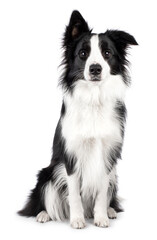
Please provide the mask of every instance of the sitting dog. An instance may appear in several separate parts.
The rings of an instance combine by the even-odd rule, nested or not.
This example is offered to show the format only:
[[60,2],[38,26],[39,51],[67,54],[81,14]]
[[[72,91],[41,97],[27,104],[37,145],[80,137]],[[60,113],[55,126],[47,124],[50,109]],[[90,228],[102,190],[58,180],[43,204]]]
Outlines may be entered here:
[[53,153],[50,165],[39,172],[36,187],[32,190],[27,203],[23,210],[19,211],[19,214],[25,216],[36,216],[38,222],[46,222],[50,220],[63,220],[70,217],[71,227],[80,229],[85,227],[85,218],[94,218],[94,224],[99,227],[109,227],[109,218],[116,218],[117,212],[122,211],[117,194],[117,184],[116,167],[117,161],[121,156],[121,152],[123,143],[126,114],[126,109],[124,101],[125,96],[125,92],[129,85],[130,81],[126,67],[128,62],[126,58],[127,48],[131,45],[137,45],[135,38],[126,32],[115,30],[108,30],[104,33],[98,34],[93,33],[89,28],[87,23],[78,11],[73,11],[63,39],[64,57],[62,64],[64,65],[64,72],[60,80],[63,92],[63,99],[60,117],[56,130],[53,143]]

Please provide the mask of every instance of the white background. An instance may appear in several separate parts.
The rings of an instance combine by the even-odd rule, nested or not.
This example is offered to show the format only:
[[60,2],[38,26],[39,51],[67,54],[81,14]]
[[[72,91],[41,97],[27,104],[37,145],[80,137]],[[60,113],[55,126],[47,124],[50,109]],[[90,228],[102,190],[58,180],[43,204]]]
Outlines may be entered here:
[[[110,0],[96,1],[86,0],[70,1],[66,0],[48,1],[32,0],[22,1],[6,1],[0,0],[0,7],[0,167],[0,217],[1,239],[56,239],[66,238],[71,239],[99,238],[110,239],[157,239],[156,229],[157,201],[156,187],[157,179],[157,152],[156,148],[157,124],[156,106],[157,102],[157,64],[156,60],[157,52],[157,41],[156,26],[157,18],[155,1],[138,0],[134,1]],[[97,228],[88,220],[86,229],[80,230],[74,230],[66,223],[51,222],[44,224],[36,223],[34,218],[27,219],[16,215],[16,211],[22,208],[28,194],[35,184],[37,171],[44,167],[48,166],[51,156],[51,149],[55,128],[59,117],[62,97],[61,92],[57,85],[60,74],[58,67],[61,60],[61,43],[62,35],[73,9],[78,9],[87,21],[94,32],[103,32],[107,29],[119,29],[124,30],[134,35],[140,46],[130,49],[129,59],[132,64],[130,72],[132,77],[132,86],[128,92],[126,100],[128,111],[128,117],[123,155],[123,160],[119,162],[118,170],[119,180],[119,193],[125,200],[123,204],[125,212],[118,215],[118,220],[112,220],[110,228],[106,229]]]

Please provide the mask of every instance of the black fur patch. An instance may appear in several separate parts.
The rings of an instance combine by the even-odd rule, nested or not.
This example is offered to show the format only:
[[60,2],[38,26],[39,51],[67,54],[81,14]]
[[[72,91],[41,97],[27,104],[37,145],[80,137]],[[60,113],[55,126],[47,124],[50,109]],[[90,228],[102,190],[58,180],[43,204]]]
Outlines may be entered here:
[[61,124],[59,120],[58,126],[57,126],[54,138],[53,147],[53,156],[52,154],[51,164],[57,163],[56,164],[62,163],[65,164],[66,170],[67,170],[67,174],[70,175],[74,172],[74,168],[76,161],[76,159],[72,156],[70,157],[66,152],[65,141],[63,137],[62,138],[61,129]]
[[[117,101],[115,107],[116,117],[117,119],[120,123],[121,128],[121,132],[122,140],[124,139],[124,134],[125,126],[127,111],[124,103],[120,101]],[[117,145],[113,147],[110,151],[108,156],[109,166],[108,165],[106,166],[109,173],[111,171],[114,166],[115,165],[117,164],[117,160],[120,159],[121,159],[121,154],[122,150],[123,140],[122,143],[117,143]]]
[[128,65],[128,61],[126,58],[127,51],[126,51],[130,44],[131,45],[137,45],[137,43],[133,36],[125,32],[116,30],[109,30],[102,34],[99,34],[100,46],[102,52],[102,56],[105,50],[109,51],[110,55],[111,56],[107,59],[104,59],[107,61],[111,68],[110,73],[114,75],[119,74],[123,77],[124,82],[128,85],[129,85],[130,81],[130,79],[127,72],[126,66]]
[[18,212],[19,215],[24,216],[30,217],[33,216],[37,216],[37,214],[43,210],[45,210],[45,207],[43,201],[43,196],[42,196],[44,189],[45,184],[51,179],[53,171],[53,167],[51,166],[48,167],[43,169],[39,172],[39,173],[37,177],[37,182],[36,186],[31,192],[27,202],[24,208]]
[[65,90],[72,91],[74,82],[78,80],[79,79],[84,79],[83,72],[85,64],[85,61],[81,60],[78,55],[80,50],[86,48],[89,52],[90,50],[89,44],[90,45],[91,32],[86,22],[78,11],[74,11],[71,16],[69,23],[69,24],[66,28],[65,33],[63,39],[64,57],[63,58],[62,64],[64,67],[64,72],[62,76],[61,75],[60,83]]
[[116,183],[111,182],[109,183],[108,196],[111,197],[110,203],[110,207],[112,207],[116,212],[120,212],[124,211],[120,204],[120,202],[117,196],[117,192],[118,190],[117,185],[117,181],[116,179]]
[[63,117],[65,115],[66,111],[66,109],[64,101],[63,101],[61,109],[61,116]]
[[122,144],[118,143],[120,144],[118,144],[111,149],[108,156],[109,166],[108,165],[106,166],[109,174],[113,168],[117,163],[117,160],[120,159],[121,159]]
[[128,76],[128,72],[126,68],[126,67],[129,63],[127,59],[126,58],[127,54],[127,50],[130,46],[131,45],[138,45],[138,44],[133,36],[123,31],[115,30],[109,30],[104,34],[114,43],[116,50],[116,64],[118,67],[118,72],[114,72],[113,70],[113,74],[121,74],[121,75],[123,78],[124,82],[128,85],[130,84],[130,77]]
[[127,110],[125,104],[123,102],[119,101],[116,102],[115,110],[117,114],[117,118],[120,122],[121,128],[121,132],[123,138],[124,136],[125,126],[127,114]]

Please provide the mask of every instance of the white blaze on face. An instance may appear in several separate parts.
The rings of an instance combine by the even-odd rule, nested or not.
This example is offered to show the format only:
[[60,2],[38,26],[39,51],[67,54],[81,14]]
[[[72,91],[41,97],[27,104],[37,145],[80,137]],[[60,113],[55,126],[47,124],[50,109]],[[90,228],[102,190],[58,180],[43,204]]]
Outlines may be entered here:
[[108,64],[104,59],[102,55],[101,50],[99,44],[99,39],[98,35],[93,35],[91,38],[90,42],[91,44],[91,51],[89,56],[87,60],[85,65],[84,76],[87,81],[91,80],[89,69],[92,64],[100,64],[102,68],[101,76],[101,80],[105,80],[105,79],[110,73],[110,68]]

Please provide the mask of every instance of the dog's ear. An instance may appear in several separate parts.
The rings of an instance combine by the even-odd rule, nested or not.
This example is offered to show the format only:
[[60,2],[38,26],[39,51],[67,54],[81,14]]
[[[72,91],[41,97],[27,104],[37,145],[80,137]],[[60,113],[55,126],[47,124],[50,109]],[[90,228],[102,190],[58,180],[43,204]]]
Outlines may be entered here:
[[76,11],[73,11],[70,19],[69,24],[66,28],[66,30],[64,36],[64,46],[66,46],[74,40],[76,39],[84,33],[88,32],[90,31],[87,23],[79,12],[75,10]]
[[133,36],[128,33],[123,31],[113,30],[108,30],[106,33],[109,38],[113,41],[118,49],[118,50],[122,51],[122,52],[126,50],[126,48],[130,46],[131,45],[138,45],[138,44]]

